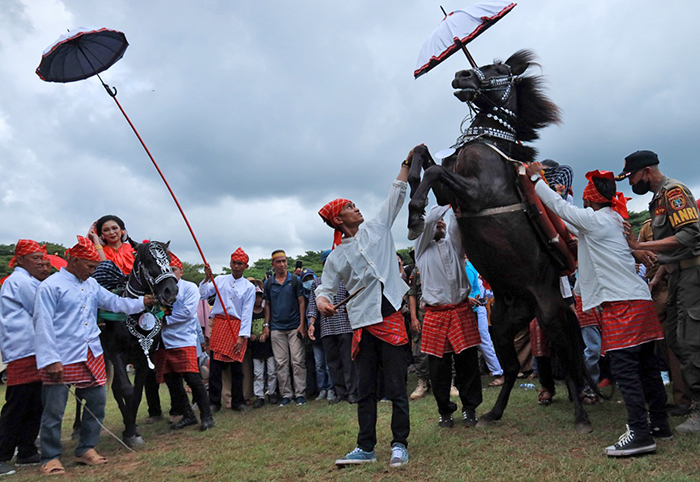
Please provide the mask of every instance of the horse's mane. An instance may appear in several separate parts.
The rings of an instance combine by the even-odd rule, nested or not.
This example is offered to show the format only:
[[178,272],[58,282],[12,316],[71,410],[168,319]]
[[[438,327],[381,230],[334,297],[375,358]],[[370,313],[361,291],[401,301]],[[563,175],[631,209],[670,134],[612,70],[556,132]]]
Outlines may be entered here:
[[[527,142],[539,139],[539,130],[551,124],[559,124],[561,120],[561,111],[545,94],[545,78],[541,75],[525,75],[531,67],[541,67],[536,61],[536,55],[530,50],[524,49],[515,53],[504,62],[515,72],[522,72],[515,80],[515,84],[517,103],[517,110],[516,137],[518,141]],[[528,146],[517,145],[515,154],[519,160],[528,161],[534,160],[537,151],[533,148]]]

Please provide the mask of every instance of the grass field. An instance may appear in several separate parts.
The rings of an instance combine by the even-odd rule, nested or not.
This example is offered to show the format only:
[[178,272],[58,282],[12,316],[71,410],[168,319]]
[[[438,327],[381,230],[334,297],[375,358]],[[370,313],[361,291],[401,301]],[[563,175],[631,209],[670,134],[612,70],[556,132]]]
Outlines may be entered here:
[[[399,469],[388,469],[391,403],[379,403],[377,463],[338,470],[332,462],[354,448],[357,429],[356,408],[346,403],[330,406],[325,402],[311,402],[305,406],[272,407],[241,413],[224,410],[215,415],[217,427],[203,434],[193,428],[173,433],[165,420],[153,425],[140,425],[147,444],[135,453],[128,452],[104,432],[98,450],[109,458],[109,464],[99,467],[81,467],[72,462],[75,443],[70,441],[73,405],[70,401],[64,423],[64,463],[68,475],[58,479],[89,481],[178,481],[182,480],[287,481],[428,481],[616,481],[700,481],[700,436],[686,436],[658,442],[658,452],[648,456],[624,459],[610,459],[602,454],[603,447],[613,443],[624,430],[625,412],[619,398],[588,408],[595,429],[592,434],[582,435],[574,431],[572,406],[566,400],[565,389],[559,384],[555,403],[548,407],[537,406],[537,392],[515,388],[503,420],[488,428],[464,428],[458,422],[453,429],[439,429],[433,396],[411,403],[410,463]],[[121,433],[120,415],[110,392],[108,399],[106,426],[115,433]],[[40,478],[37,467],[26,467],[5,480],[21,482]],[[495,400],[499,389],[484,389],[484,402],[476,413],[485,413]],[[163,408],[167,410],[167,389],[161,385]],[[139,419],[147,417],[144,401]],[[409,377],[409,390],[415,385],[415,379]],[[671,419],[672,428],[683,419]]]

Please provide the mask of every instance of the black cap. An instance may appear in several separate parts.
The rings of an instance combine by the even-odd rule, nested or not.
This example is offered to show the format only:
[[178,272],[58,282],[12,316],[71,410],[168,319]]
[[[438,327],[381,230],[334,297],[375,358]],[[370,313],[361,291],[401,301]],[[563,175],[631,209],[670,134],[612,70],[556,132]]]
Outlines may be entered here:
[[625,157],[625,165],[623,171],[615,179],[619,181],[623,180],[636,171],[645,167],[659,164],[659,160],[657,154],[652,151],[646,150],[639,150]]

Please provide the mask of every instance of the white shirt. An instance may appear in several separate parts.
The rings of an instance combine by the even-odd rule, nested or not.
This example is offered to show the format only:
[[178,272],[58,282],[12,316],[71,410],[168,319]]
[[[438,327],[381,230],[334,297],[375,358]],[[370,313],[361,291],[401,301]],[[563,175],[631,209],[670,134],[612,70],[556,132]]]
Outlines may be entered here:
[[[215,278],[216,286],[226,303],[226,310],[229,316],[237,318],[241,320],[239,335],[246,338],[250,337],[252,321],[253,307],[255,303],[255,285],[242,276],[235,280],[232,275],[220,275]],[[212,282],[201,283],[199,289],[200,297],[204,299],[208,298],[217,293]],[[210,314],[211,318],[217,315],[225,315],[219,297],[217,296]]]
[[176,300],[173,306],[171,315],[166,317],[166,323],[163,327],[162,332],[162,338],[165,348],[168,349],[192,346],[197,347],[198,333],[201,329],[197,315],[197,309],[199,305],[200,297],[199,289],[194,283],[181,279],[177,282],[178,288],[178,292]]
[[103,352],[99,338],[100,330],[97,325],[97,308],[117,313],[135,314],[144,311],[143,297],[133,299],[120,297],[103,288],[92,277],[83,282],[63,267],[59,272],[52,275],[39,285],[36,295],[33,319],[36,332],[35,336],[37,367],[40,369],[58,361],[65,365],[87,361],[88,346],[96,358]]
[[24,269],[18,266],[14,270],[4,282],[0,291],[0,349],[4,364],[31,356],[35,354],[35,332],[32,318],[34,309],[34,300],[36,291],[40,281],[32,276]]
[[332,304],[341,279],[345,284],[350,295],[360,288],[366,288],[346,305],[351,327],[356,329],[382,322],[381,306],[382,302],[382,293],[396,310],[400,309],[404,294],[408,291],[408,287],[400,276],[395,244],[391,232],[391,228],[404,202],[407,188],[406,182],[396,180],[392,184],[389,195],[381,207],[375,219],[362,223],[355,236],[343,238],[342,244],[332,251],[325,264],[322,276],[322,284],[315,289],[316,296],[325,298]]
[[633,300],[652,300],[647,284],[636,273],[634,259],[623,232],[623,218],[608,206],[597,211],[590,208],[579,208],[566,202],[543,182],[536,182],[535,187],[536,192],[546,206],[577,229],[579,233],[578,250],[578,274],[575,291],[581,293],[582,309],[586,311],[605,302]]
[[[424,232],[416,239],[414,246],[415,259],[420,275],[423,301],[429,305],[447,305],[459,303],[466,299],[469,292],[469,283],[466,272],[462,267],[463,263],[461,240],[457,221],[449,206],[434,206],[426,216]],[[450,217],[447,237],[438,241],[434,239],[438,221],[443,217],[450,209]]]

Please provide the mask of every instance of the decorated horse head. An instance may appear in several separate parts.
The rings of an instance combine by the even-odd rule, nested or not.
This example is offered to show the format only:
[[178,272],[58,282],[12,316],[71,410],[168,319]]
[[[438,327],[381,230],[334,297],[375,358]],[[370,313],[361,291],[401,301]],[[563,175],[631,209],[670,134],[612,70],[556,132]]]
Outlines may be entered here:
[[169,243],[163,243],[155,241],[141,243],[136,246],[136,254],[133,269],[127,280],[126,292],[128,296],[135,297],[153,293],[161,306],[171,308],[175,302],[178,290],[177,285],[177,280],[170,266],[170,258],[168,253]]
[[529,67],[536,66],[533,52],[520,50],[505,61],[457,73],[452,84],[457,98],[468,104],[472,113],[469,127],[463,130],[454,146],[442,155],[442,165],[435,164],[425,144],[414,147],[408,180],[411,186],[411,200],[409,204],[409,239],[416,239],[423,230],[427,197],[431,188],[439,205],[451,205],[457,218],[463,249],[477,270],[493,289],[495,302],[491,318],[491,327],[495,349],[505,373],[505,381],[493,410],[481,416],[479,424],[485,425],[502,417],[520,367],[514,345],[515,335],[527,327],[533,318],[537,319],[564,371],[568,387],[573,395],[576,428],[584,433],[591,430],[590,422],[579,400],[578,391],[583,388],[584,368],[581,332],[576,317],[563,300],[559,290],[560,276],[547,243],[535,228],[535,215],[531,205],[522,195],[523,186],[532,189],[530,179],[518,175],[516,169],[535,159],[536,149],[521,143],[538,139],[538,130],[560,120],[559,110],[544,94],[541,76],[528,74]]

